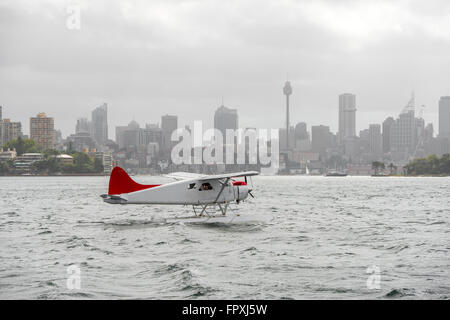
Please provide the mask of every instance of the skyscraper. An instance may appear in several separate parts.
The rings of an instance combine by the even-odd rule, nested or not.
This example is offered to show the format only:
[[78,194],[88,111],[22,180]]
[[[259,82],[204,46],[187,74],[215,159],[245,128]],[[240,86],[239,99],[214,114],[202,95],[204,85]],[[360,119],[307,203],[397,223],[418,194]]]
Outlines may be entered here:
[[119,150],[125,148],[125,144],[124,133],[128,128],[128,126],[116,126],[115,129],[115,137],[116,135],[115,141],[119,148]]
[[236,109],[234,109],[228,108],[223,105],[222,105],[215,111],[214,118],[214,128],[222,132],[223,138],[224,140],[226,137],[226,131],[227,129],[236,130],[238,129],[238,114]]
[[370,152],[373,156],[377,157],[380,157],[382,153],[382,142],[381,125],[377,124],[370,124],[369,127],[369,144]]
[[61,130],[54,130],[54,148],[57,150],[63,150],[63,141],[62,134]]
[[311,144],[311,148],[313,152],[317,152],[321,155],[325,155],[326,154],[326,150],[331,146],[331,134],[328,126],[320,125],[318,126],[312,126],[311,129],[311,137],[312,135]]
[[383,120],[382,129],[382,145],[383,153],[387,153],[391,151],[390,141],[391,137],[391,128],[395,121],[393,117],[387,117],[384,122]]
[[77,134],[82,132],[87,133],[91,133],[91,124],[88,120],[87,118],[79,118],[77,121],[75,133]]
[[163,148],[164,152],[171,152],[172,148],[176,142],[172,142],[171,140],[171,136],[174,130],[175,131],[178,127],[178,117],[174,115],[165,115],[161,117],[161,124],[162,138]]
[[139,144],[142,146],[146,146],[147,148],[149,144],[151,144],[153,149],[157,146],[158,152],[160,148],[162,143],[162,132],[159,126],[154,126],[146,125],[146,127],[140,130],[139,139]]
[[303,151],[309,151],[311,147],[311,144],[309,134],[307,130],[307,124],[303,122],[299,122],[295,127],[294,134],[294,139],[295,143],[294,145],[296,150]]
[[338,139],[340,144],[342,144],[346,138],[352,138],[356,136],[356,95],[348,93],[343,94],[339,95],[339,118]]
[[40,113],[35,117],[30,118],[30,138],[35,141],[36,144],[41,147],[45,150],[54,148],[54,119],[50,117],[47,117],[45,113]]
[[412,157],[415,158],[424,152],[424,142],[426,141],[425,122],[423,118],[419,117],[420,118],[415,117],[415,98],[413,93],[409,101],[402,111],[397,119],[392,124],[390,128],[390,151],[394,159],[401,161],[405,161]]
[[132,120],[128,125],[126,130],[123,133],[123,137],[122,135],[124,147],[129,151],[137,151],[137,149],[139,145],[139,139],[140,125],[134,120]]
[[96,108],[92,111],[91,134],[92,137],[96,143],[100,146],[105,146],[108,139],[108,133],[107,110],[107,105],[106,103]]
[[289,81],[286,81],[284,86],[283,89],[283,93],[286,97],[286,149],[290,149],[289,137],[290,135],[290,128],[289,101],[289,97],[292,93],[292,89],[291,85]]
[[398,118],[395,122],[391,127],[391,137],[390,142],[391,150],[396,152],[405,159],[411,154],[412,154],[416,146],[415,114],[413,110],[406,110],[400,114]]
[[450,96],[442,96],[439,101],[439,137],[442,138],[449,138],[450,140]]
[[12,122],[8,119],[2,119],[0,122],[0,147],[8,142],[12,140],[16,140],[18,138],[22,136],[22,130],[21,123],[19,122]]

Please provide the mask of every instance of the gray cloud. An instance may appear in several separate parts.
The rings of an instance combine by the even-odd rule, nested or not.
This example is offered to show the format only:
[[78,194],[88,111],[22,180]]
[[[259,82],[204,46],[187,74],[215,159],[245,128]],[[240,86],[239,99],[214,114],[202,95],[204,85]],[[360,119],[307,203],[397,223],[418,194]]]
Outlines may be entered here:
[[357,94],[357,130],[382,121],[386,116],[397,115],[408,100],[411,90],[415,90],[418,104],[426,104],[425,119],[437,123],[437,102],[440,96],[449,94],[450,48],[450,7],[447,1],[254,1],[94,1],[81,1],[81,30],[66,29],[67,4],[56,1],[6,1],[0,5],[0,96],[6,117],[22,121],[26,129],[29,117],[43,110],[55,118],[56,125],[66,135],[74,131],[76,117],[88,116],[93,108],[105,101],[110,104],[110,127],[128,123],[134,116],[142,125],[146,122],[158,122],[162,113],[178,114],[182,123],[202,119],[211,125],[214,111],[224,95],[225,105],[238,108],[241,126],[280,127],[284,125],[282,86],[288,72],[294,89],[292,117],[293,121],[306,121],[309,125],[326,124],[337,130],[337,95],[345,91]]

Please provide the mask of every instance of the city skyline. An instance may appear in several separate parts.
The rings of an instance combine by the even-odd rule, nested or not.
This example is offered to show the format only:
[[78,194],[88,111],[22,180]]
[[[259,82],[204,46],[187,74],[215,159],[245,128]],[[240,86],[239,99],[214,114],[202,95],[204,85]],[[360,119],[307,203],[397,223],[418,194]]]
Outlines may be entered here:
[[[346,7],[334,1],[269,1],[266,6],[259,6],[255,0],[225,3],[214,1],[209,5],[187,1],[185,5],[158,1],[129,3],[112,1],[91,3],[79,0],[81,22],[79,30],[69,29],[66,24],[68,3],[25,1],[4,2],[0,7],[2,15],[0,39],[4,45],[0,57],[0,86],[2,90],[2,105],[9,111],[3,116],[25,124],[30,115],[44,111],[56,119],[55,125],[66,136],[73,132],[73,119],[88,114],[93,107],[107,101],[110,107],[108,116],[111,123],[122,125],[123,109],[132,117],[154,123],[164,113],[177,114],[183,121],[191,122],[213,114],[223,95],[226,105],[240,110],[240,124],[251,127],[281,127],[286,117],[281,111],[285,100],[279,94],[279,83],[285,80],[287,71],[294,90],[290,103],[291,123],[305,122],[311,125],[327,124],[334,133],[339,129],[335,116],[323,121],[323,115],[335,115],[336,95],[350,91],[358,96],[356,133],[374,123],[381,123],[387,116],[397,114],[407,101],[411,91],[415,91],[418,105],[426,105],[424,116],[426,122],[438,123],[438,98],[447,94],[450,46],[448,11],[449,5],[447,1],[382,1],[375,4],[348,1]],[[217,10],[221,12],[220,20],[215,18]]]
[[[449,96],[442,96],[439,100],[440,110],[439,123],[444,126],[443,132],[437,134],[432,123],[426,123],[422,116],[423,108],[417,108],[414,93],[396,118],[389,116],[381,123],[372,123],[357,134],[355,129],[356,95],[351,93],[343,93],[338,96],[338,110],[339,130],[334,134],[326,124],[310,125],[310,132],[306,122],[299,122],[289,127],[289,147],[286,147],[286,128],[279,128],[280,150],[285,153],[289,163],[306,161],[306,158],[324,163],[337,156],[350,162],[366,162],[383,158],[401,162],[408,159],[435,153],[440,154],[448,152],[448,140],[448,134],[446,125],[449,121]],[[45,149],[72,150],[106,150],[118,152],[126,150],[128,157],[133,157],[151,150],[151,158],[168,157],[175,143],[170,141],[172,132],[178,128],[184,128],[179,124],[178,115],[161,115],[161,124],[145,123],[145,129],[134,119],[125,126],[116,126],[108,123],[108,107],[106,102],[91,111],[91,121],[84,117],[77,118],[74,133],[63,139],[61,131],[54,127],[54,118],[46,117],[46,113],[39,113],[37,118],[30,117],[30,128],[38,120],[46,125],[29,136]],[[226,107],[223,102],[214,112],[214,128],[223,132],[229,129],[235,130],[241,128],[238,124],[238,110]],[[3,119],[2,124],[2,144],[23,135],[21,123]],[[290,94],[290,83],[286,82],[282,93],[287,97],[286,93]],[[115,139],[108,136],[109,126],[115,128]],[[145,165],[146,160],[140,159],[139,166]],[[286,117],[290,111],[286,108]],[[184,126],[190,131],[191,126]],[[0,107],[1,114],[4,107]],[[203,126],[203,130],[209,129]]]
[[[326,125],[330,128],[330,132],[339,135],[339,102],[342,95],[351,95],[358,98],[358,94],[345,92],[343,93],[338,93],[334,113],[321,122],[317,123],[312,123],[305,120],[290,117],[290,126],[294,128],[297,123],[306,123],[310,132],[312,126]],[[153,115],[151,119],[139,119],[137,122],[133,114],[129,119],[121,117],[121,120],[117,123],[113,123],[108,116],[108,128],[106,128],[108,138],[115,141],[116,131],[116,127],[125,126],[131,121],[135,121],[142,127],[153,122],[161,125],[161,117],[172,113],[163,111],[161,114]],[[402,109],[408,106],[407,98],[404,104],[396,111],[394,110],[392,114],[384,114],[380,122],[368,120],[361,121],[361,115],[365,112],[359,106],[359,102],[356,102],[356,110],[355,128],[356,136],[359,136],[358,132],[367,128],[371,125],[376,123],[381,124],[389,117],[396,117],[402,113]],[[96,107],[92,105],[86,114],[81,114],[70,120],[73,122],[71,127],[64,129],[57,125],[58,121],[54,115],[49,115],[55,119],[55,130],[60,130],[65,138],[77,131],[78,121],[83,120],[87,120],[87,116],[95,110],[110,104],[108,103],[99,103]],[[435,136],[437,136],[440,128],[439,109],[441,101],[445,101],[448,105],[448,95],[444,94],[436,99],[436,104],[438,112],[436,121],[428,120],[429,117],[424,116],[424,105],[416,105],[415,113],[420,115],[426,123],[432,123],[434,127]],[[207,124],[209,123],[209,128],[214,128],[214,116],[218,108],[222,106],[231,107],[223,102],[211,107],[211,117],[203,116],[202,118],[187,121],[177,114],[174,114],[180,118],[179,127],[190,126],[195,121],[200,120]],[[271,128],[285,129],[286,125],[286,102],[285,100],[280,103],[277,115],[283,117],[282,122],[278,124],[274,124]],[[16,122],[24,123],[20,120],[9,116],[11,111],[3,103],[2,108],[3,118]],[[22,134],[30,136],[29,126],[22,125]],[[231,106],[232,110],[237,110],[241,118],[241,108]],[[249,127],[258,127],[243,123],[242,128]],[[113,108],[108,108],[108,113],[115,113]],[[24,119],[26,124],[32,116],[31,115]],[[34,113],[47,113],[44,109]],[[292,115],[292,106],[289,111]],[[367,125],[360,123],[367,123]]]

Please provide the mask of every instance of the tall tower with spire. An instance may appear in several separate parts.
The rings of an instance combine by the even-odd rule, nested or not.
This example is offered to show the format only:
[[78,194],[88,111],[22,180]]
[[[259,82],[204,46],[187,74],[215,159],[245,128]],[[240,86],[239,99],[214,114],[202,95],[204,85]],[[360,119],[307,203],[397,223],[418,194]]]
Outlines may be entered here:
[[291,85],[289,81],[286,81],[284,86],[283,89],[283,93],[286,97],[286,148],[289,149],[289,131],[290,127],[289,110],[289,97],[292,93],[292,89]]

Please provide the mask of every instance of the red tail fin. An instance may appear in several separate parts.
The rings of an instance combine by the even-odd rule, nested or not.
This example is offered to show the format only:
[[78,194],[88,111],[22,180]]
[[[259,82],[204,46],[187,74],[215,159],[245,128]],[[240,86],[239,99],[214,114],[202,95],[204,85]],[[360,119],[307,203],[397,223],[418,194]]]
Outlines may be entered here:
[[108,195],[114,195],[133,192],[158,186],[160,185],[142,185],[132,180],[126,172],[126,171],[119,167],[115,167],[112,171],[110,177]]

